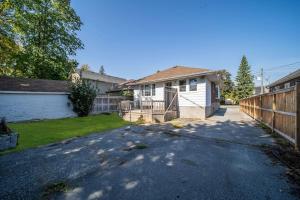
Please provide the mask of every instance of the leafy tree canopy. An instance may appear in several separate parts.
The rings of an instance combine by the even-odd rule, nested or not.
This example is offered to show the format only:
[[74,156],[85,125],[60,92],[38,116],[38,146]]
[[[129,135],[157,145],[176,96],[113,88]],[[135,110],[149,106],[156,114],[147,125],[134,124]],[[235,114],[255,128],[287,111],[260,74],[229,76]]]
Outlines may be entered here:
[[80,68],[80,70],[85,71],[86,71],[90,70],[90,66],[87,64],[83,64]]
[[5,52],[6,58],[0,60],[0,66],[4,66],[14,71],[19,71],[24,77],[54,79],[67,79],[70,72],[77,66],[77,61],[69,59],[69,56],[75,56],[77,50],[83,48],[83,44],[77,36],[76,32],[80,30],[82,23],[80,19],[76,14],[74,10],[70,5],[70,0],[2,0],[0,4],[0,31],[1,37],[0,44],[2,48],[0,53]]
[[228,71],[224,70],[219,74],[221,74],[221,78],[223,82],[223,84],[221,88],[221,97],[224,99],[228,98],[232,98],[232,96],[234,88],[234,84],[231,79],[231,75]]

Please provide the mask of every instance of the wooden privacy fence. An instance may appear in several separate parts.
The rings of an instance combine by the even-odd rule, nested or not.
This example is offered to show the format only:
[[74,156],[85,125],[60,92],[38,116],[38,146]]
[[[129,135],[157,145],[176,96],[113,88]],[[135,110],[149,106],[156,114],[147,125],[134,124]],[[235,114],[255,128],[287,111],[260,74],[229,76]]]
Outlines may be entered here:
[[123,96],[106,96],[102,95],[104,96],[98,96],[95,98],[92,112],[93,114],[102,113],[111,112],[115,112],[119,111],[120,108],[119,107],[121,101],[125,99]]
[[253,118],[261,122],[270,128],[284,137],[296,146],[298,150],[300,146],[300,116],[299,112],[300,106],[300,83],[297,83],[294,87],[276,92],[259,95],[240,100],[240,110],[244,112]]

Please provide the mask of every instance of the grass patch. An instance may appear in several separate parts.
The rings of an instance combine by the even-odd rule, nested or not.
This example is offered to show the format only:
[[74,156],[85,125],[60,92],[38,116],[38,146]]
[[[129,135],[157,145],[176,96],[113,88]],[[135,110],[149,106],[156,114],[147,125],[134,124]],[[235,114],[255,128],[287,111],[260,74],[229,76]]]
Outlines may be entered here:
[[135,144],[129,147],[123,148],[124,151],[130,151],[134,149],[144,149],[148,148],[148,145],[142,143],[138,143],[136,144]]
[[288,147],[289,145],[290,147],[290,143],[287,141],[288,140],[284,138],[280,135],[274,131],[274,132],[271,131],[273,130],[264,124],[263,123],[259,123],[258,126],[259,127],[261,128],[272,137],[275,139],[276,143],[282,146]]
[[144,149],[148,147],[146,144],[138,143],[139,144],[135,144],[134,149]]
[[1,154],[11,152],[20,151],[25,149],[32,148],[64,140],[68,138],[83,136],[90,134],[90,133],[106,131],[112,129],[122,127],[131,123],[125,121],[116,114],[111,114],[109,115],[93,115],[85,117],[67,118],[64,119],[46,120],[32,122],[12,123],[8,124],[10,128],[20,134],[18,145],[15,149],[8,150],[0,153]]
[[63,182],[59,182],[59,183],[52,184],[47,186],[44,191],[42,195],[43,199],[50,199],[51,195],[55,193],[61,192],[65,192],[69,189],[68,188],[67,184]]

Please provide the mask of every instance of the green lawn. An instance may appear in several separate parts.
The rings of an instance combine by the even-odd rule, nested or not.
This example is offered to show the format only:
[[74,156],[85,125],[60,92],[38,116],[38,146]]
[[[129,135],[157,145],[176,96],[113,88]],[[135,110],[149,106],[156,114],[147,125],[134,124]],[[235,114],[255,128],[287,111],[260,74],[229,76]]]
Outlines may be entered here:
[[9,123],[9,127],[20,134],[19,141],[17,148],[6,151],[1,153],[1,154],[10,152],[19,151],[29,148],[37,147],[38,146],[47,144],[78,136],[83,136],[91,133],[104,131],[124,126],[130,123],[123,120],[116,114],[109,115],[95,115],[86,117],[68,118],[63,119],[47,120],[32,122],[13,123]]

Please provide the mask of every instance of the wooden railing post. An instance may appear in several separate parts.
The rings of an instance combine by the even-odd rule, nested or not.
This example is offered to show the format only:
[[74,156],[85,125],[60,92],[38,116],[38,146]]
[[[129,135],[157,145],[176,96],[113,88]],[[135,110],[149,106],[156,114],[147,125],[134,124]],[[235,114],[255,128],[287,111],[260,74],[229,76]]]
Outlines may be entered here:
[[296,94],[296,100],[295,104],[296,106],[296,110],[294,111],[296,111],[295,128],[295,146],[297,150],[300,150],[300,82],[296,82],[295,90]]
[[131,102],[129,102],[129,111],[130,119],[130,123],[132,121],[131,118]]

